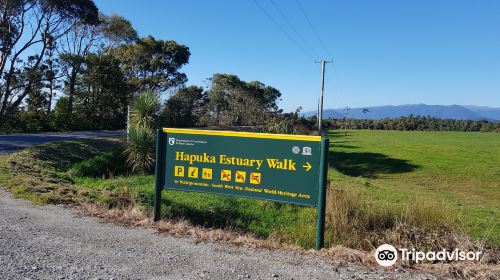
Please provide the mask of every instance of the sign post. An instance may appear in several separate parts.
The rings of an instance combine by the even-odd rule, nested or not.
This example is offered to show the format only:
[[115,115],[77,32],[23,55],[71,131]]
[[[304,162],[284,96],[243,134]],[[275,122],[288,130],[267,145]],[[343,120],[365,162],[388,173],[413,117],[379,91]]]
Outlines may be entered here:
[[319,181],[319,198],[317,212],[316,240],[316,249],[319,250],[324,246],[324,227],[325,221],[326,199],[326,186],[328,170],[328,161],[329,141],[328,137],[321,140],[321,151],[322,151],[320,160]]
[[154,218],[153,216],[154,221],[158,221],[160,219],[161,203],[161,192],[164,186],[164,163],[165,165],[164,158],[164,138],[164,134],[162,130],[158,129],[157,132],[156,153],[155,176],[155,186],[154,209]]
[[318,207],[316,242],[316,249],[322,248],[324,243],[325,204],[328,161],[328,139],[317,136],[291,135],[222,131],[166,128],[157,132],[155,181],[154,220],[160,220],[161,190],[166,189],[221,194],[294,204]]

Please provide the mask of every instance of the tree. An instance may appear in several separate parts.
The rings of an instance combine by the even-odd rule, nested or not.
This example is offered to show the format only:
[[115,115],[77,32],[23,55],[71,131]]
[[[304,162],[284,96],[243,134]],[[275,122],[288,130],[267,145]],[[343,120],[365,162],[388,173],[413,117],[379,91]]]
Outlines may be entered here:
[[98,24],[89,25],[82,23],[77,23],[61,38],[59,51],[62,64],[62,69],[65,76],[65,89],[68,96],[68,112],[70,115],[73,111],[73,107],[75,92],[77,85],[77,79],[82,70],[82,65],[84,64],[86,56],[90,53],[92,47],[96,46],[99,39],[99,28]]
[[101,32],[104,40],[101,44],[101,49],[108,53],[113,49],[121,46],[125,44],[130,44],[138,40],[137,31],[133,27],[131,23],[125,18],[115,14],[109,16],[101,15],[100,33]]
[[98,10],[92,0],[1,0],[0,5],[0,47],[1,51],[0,60],[0,119],[17,110],[29,93],[34,84],[40,81],[31,79],[23,79],[20,68],[25,64],[24,57],[32,58],[30,65],[33,71],[37,71],[42,63],[45,53],[52,40],[56,40],[68,31],[71,26],[77,22],[93,23],[97,21]]
[[27,111],[35,112],[39,112],[44,111],[47,105],[47,99],[42,89],[43,87],[42,78],[44,67],[36,68],[31,65],[31,63],[35,63],[36,58],[28,58],[28,63],[21,72],[21,76],[24,81],[28,81],[28,86],[24,90],[27,94]]
[[69,106],[68,108],[70,115],[73,110],[73,102],[77,80],[82,70],[82,65],[85,61],[86,57],[93,51],[99,53],[109,53],[112,48],[127,43],[131,42],[137,38],[137,33],[133,28],[130,22],[124,18],[116,15],[106,16],[101,14],[98,21],[91,25],[81,22],[74,24],[70,30],[60,39],[60,46],[59,50],[62,61],[63,71],[66,77],[65,83],[67,92],[69,99]]
[[74,120],[69,115],[69,111],[68,107],[69,107],[68,97],[65,96],[61,96],[57,101],[55,105],[54,112],[54,117],[55,125],[58,129],[62,130],[66,130],[70,129]]
[[60,66],[59,68],[59,59],[55,57],[56,46],[56,42],[54,40],[50,40],[47,47],[47,57],[44,62],[43,73],[43,79],[45,82],[44,87],[46,90],[45,94],[48,99],[46,113],[50,114],[51,112],[53,100],[56,94],[56,91],[60,91],[61,87],[58,83]]
[[256,125],[265,123],[270,114],[279,112],[277,104],[281,95],[280,91],[258,81],[254,81],[248,83],[240,80],[237,76],[229,74],[214,74],[210,81],[212,82],[211,87],[208,93],[208,100],[209,114],[212,120],[212,124],[227,126]]
[[190,53],[189,48],[183,45],[179,45],[174,41],[169,41],[157,40],[150,35],[139,40],[134,44],[126,44],[111,51],[121,61],[123,70],[125,74],[133,92],[140,92],[146,90],[150,90],[157,94],[161,94],[171,88],[184,85],[187,80],[185,73],[179,72],[179,69],[189,61]]
[[119,61],[110,55],[103,55],[89,54],[84,62],[82,74],[78,81],[75,95],[76,99],[75,106],[76,117],[85,123],[87,128],[92,129],[115,129],[124,127],[129,94],[125,78],[119,64]]
[[146,172],[151,171],[154,165],[155,155],[155,140],[154,126],[157,122],[157,118],[160,106],[160,102],[157,96],[152,91],[146,91],[139,94],[134,100],[132,104],[131,120],[131,124],[129,135],[129,141],[124,152],[127,158],[127,164],[131,167],[133,172]]
[[156,127],[158,122],[160,107],[160,102],[158,97],[151,91],[144,91],[134,99],[132,109],[130,115],[130,122],[131,126],[146,127],[151,128]]
[[207,97],[203,90],[203,88],[195,86],[191,86],[180,89],[166,101],[162,117],[164,119],[166,126],[177,127],[191,127],[197,125],[200,119],[204,114],[204,107]]
[[365,116],[364,124],[366,127],[367,122],[365,121],[367,121],[366,117],[367,113],[368,113],[370,112],[368,108],[363,108],[362,112]]
[[349,118],[349,113],[350,109],[349,107],[345,107],[344,110],[344,134],[347,135],[347,129]]

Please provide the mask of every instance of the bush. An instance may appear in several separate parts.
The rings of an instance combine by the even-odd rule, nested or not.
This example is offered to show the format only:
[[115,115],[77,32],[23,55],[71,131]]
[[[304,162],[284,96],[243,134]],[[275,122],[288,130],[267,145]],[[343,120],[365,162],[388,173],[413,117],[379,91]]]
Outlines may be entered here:
[[125,150],[124,153],[126,156],[126,161],[127,165],[131,168],[133,172],[141,173],[153,171],[154,167],[155,159],[155,150],[156,136],[153,130],[147,127],[139,127],[131,126],[129,133],[129,141]]
[[310,135],[316,135],[315,122],[311,122],[302,118],[298,118],[297,114],[283,114],[274,116],[268,119],[262,129],[262,132],[280,134],[287,134]]
[[58,131],[54,125],[53,116],[42,111],[30,111],[26,112],[16,112],[8,115],[4,117],[0,120],[0,134],[5,134],[31,132]]
[[30,111],[26,112],[21,112],[19,118],[20,122],[24,128],[25,131],[32,132],[55,131],[51,115],[49,115],[45,112],[39,111]]
[[73,165],[69,172],[72,177],[80,177],[107,178],[111,178],[117,175],[123,175],[128,174],[130,170],[126,167],[126,158],[123,154],[123,148],[116,148],[111,151],[102,154],[92,158]]

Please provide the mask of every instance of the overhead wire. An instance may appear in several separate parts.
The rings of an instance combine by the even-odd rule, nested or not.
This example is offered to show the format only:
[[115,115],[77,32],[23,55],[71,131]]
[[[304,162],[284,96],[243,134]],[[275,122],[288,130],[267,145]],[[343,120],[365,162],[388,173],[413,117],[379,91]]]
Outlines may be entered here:
[[295,0],[298,5],[304,16],[315,36],[320,43],[322,47],[326,53],[331,59],[332,57],[332,56],[328,49],[319,35],[315,28],[301,4],[299,0]]
[[[278,28],[281,32],[303,51],[303,53],[311,59],[313,59],[313,57],[309,51],[308,51],[300,44],[277,22],[271,14],[267,12],[267,11],[257,0],[253,0],[255,3]],[[272,3],[275,7],[276,8],[275,4],[271,1]],[[279,13],[280,12],[281,15],[281,13],[278,8]]]
[[282,11],[276,4],[273,0],[270,0],[271,3],[285,21],[299,38],[306,47],[316,56],[317,56],[317,54],[315,50],[311,47],[303,37],[297,30],[294,26],[288,19],[284,13]]

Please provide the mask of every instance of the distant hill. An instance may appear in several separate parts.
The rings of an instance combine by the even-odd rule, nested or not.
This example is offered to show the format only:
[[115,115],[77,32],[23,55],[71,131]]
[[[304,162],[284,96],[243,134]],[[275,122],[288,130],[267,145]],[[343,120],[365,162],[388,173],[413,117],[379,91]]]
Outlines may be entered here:
[[[363,119],[371,119],[394,118],[411,115],[430,116],[437,118],[444,119],[469,120],[483,120],[500,121],[500,108],[496,108],[481,106],[463,105],[437,105],[415,104],[410,104],[408,105],[386,106],[380,106],[366,107],[369,111],[367,114],[363,113],[364,108],[351,108],[349,114],[350,118]],[[326,109],[323,113],[324,118],[342,118],[344,115],[344,109]],[[313,116],[317,113],[315,112],[305,112],[304,116]]]
[[477,113],[487,118],[495,120],[500,120],[500,108],[495,108],[483,106],[464,105],[463,107],[464,107]]

